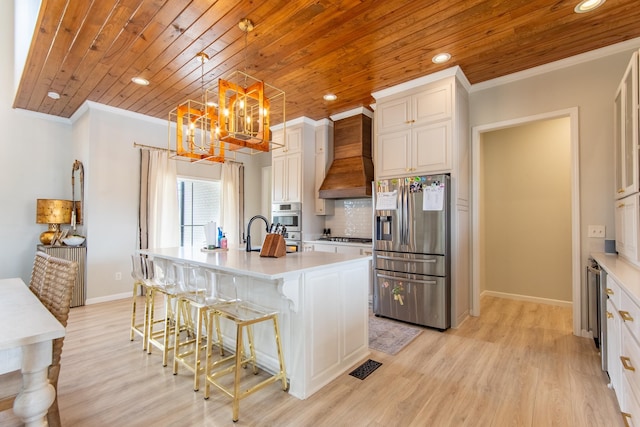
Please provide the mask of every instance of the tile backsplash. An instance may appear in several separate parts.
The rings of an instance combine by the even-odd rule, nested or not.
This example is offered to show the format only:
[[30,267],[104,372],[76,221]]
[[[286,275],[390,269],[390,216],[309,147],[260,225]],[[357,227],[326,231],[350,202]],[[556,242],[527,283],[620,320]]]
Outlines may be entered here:
[[340,199],[334,201],[335,207],[334,215],[326,216],[325,221],[325,228],[330,228],[332,236],[341,237],[372,238],[372,199]]

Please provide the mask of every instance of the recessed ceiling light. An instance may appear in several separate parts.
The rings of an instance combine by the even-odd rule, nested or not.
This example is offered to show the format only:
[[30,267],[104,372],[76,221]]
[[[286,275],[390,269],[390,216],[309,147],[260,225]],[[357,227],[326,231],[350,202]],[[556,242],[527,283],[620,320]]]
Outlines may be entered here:
[[140,85],[145,86],[149,85],[149,81],[141,77],[134,77],[130,80],[134,83]]
[[60,94],[54,91],[49,91],[47,94],[48,97],[52,99],[56,100],[60,99]]
[[599,7],[606,2],[604,1],[606,0],[584,0],[579,3],[579,4],[575,6],[574,11],[577,13],[584,13],[589,12]]
[[451,56],[449,53],[444,52],[436,55],[432,58],[432,62],[438,64],[446,62],[450,60]]
[[338,98],[337,97],[335,94],[331,94],[325,94],[323,97],[324,100],[329,101],[334,101]]

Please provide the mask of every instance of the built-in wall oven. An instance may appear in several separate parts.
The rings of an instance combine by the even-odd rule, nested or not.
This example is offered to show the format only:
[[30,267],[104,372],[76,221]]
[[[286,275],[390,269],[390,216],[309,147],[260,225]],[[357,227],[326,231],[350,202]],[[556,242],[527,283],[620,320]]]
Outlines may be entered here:
[[271,220],[274,225],[280,225],[285,227],[286,231],[284,234],[285,241],[288,252],[297,252],[302,251],[301,238],[302,227],[301,220],[301,203],[293,202],[295,203],[276,203],[272,204],[272,216]]

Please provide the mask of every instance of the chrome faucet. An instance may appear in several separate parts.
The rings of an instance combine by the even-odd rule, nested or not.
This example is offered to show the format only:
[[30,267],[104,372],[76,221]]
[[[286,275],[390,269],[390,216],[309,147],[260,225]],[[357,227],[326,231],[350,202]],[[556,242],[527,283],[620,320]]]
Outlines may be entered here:
[[269,231],[269,225],[268,221],[264,216],[260,215],[256,215],[252,217],[248,223],[247,229],[246,240],[246,250],[247,252],[251,252],[251,240],[250,233],[252,222],[256,219],[262,219],[265,223],[266,227],[265,227],[267,234]]

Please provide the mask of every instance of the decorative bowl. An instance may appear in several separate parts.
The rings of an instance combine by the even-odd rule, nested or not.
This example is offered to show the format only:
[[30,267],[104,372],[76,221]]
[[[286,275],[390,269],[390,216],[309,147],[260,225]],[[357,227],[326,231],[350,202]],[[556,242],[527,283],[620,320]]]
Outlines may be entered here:
[[70,236],[63,239],[63,243],[68,246],[78,246],[82,244],[85,240],[85,237],[81,236],[73,235],[74,236]]

